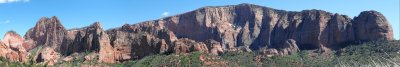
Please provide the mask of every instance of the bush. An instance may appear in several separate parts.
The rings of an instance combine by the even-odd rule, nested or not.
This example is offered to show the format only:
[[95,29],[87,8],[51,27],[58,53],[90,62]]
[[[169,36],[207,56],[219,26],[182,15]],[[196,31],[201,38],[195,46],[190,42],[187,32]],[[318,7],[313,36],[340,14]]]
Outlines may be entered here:
[[256,55],[255,53],[249,52],[226,52],[220,55],[224,61],[226,61],[230,62],[230,64],[229,62],[230,66],[241,66],[250,67],[254,67],[256,66],[254,61],[253,60],[255,59]]

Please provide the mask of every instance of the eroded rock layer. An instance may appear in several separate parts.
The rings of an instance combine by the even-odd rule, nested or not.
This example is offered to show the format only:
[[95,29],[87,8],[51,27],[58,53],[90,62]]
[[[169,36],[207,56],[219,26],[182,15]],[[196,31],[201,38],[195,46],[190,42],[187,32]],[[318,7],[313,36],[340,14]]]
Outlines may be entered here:
[[[36,57],[38,62],[53,63],[58,62],[53,60],[60,60],[59,55],[72,55],[83,52],[93,52],[84,59],[91,60],[98,60],[99,62],[114,63],[121,61],[134,60],[142,58],[149,55],[160,54],[183,54],[195,51],[210,53],[217,55],[227,51],[257,51],[271,55],[285,55],[292,54],[301,50],[320,50],[321,52],[328,51],[332,48],[346,46],[341,44],[346,42],[359,41],[380,40],[378,39],[393,40],[393,34],[391,26],[383,15],[376,11],[364,11],[358,16],[352,19],[345,15],[335,14],[320,10],[287,11],[281,10],[249,4],[241,4],[237,5],[223,6],[206,7],[185,13],[156,20],[147,21],[132,25],[126,24],[121,27],[111,29],[104,31],[99,21],[89,26],[82,28],[66,30],[57,17],[47,18],[41,18],[33,28],[29,29],[24,38],[12,32],[6,34],[4,40],[0,41],[0,55],[9,59],[20,61],[25,61],[20,57],[25,57],[26,52],[38,46],[44,46],[45,50],[40,52]],[[46,58],[49,56],[54,56],[58,58]],[[68,58],[64,60],[73,60],[73,58]]]

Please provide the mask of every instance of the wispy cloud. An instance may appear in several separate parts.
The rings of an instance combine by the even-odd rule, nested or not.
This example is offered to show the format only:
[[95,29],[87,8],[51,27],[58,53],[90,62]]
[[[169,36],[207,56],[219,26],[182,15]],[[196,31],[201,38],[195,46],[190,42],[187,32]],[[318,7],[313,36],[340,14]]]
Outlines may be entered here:
[[21,2],[29,2],[31,0],[0,0],[0,4],[6,3],[10,3]]
[[163,11],[162,16],[169,16],[169,12],[164,12]]

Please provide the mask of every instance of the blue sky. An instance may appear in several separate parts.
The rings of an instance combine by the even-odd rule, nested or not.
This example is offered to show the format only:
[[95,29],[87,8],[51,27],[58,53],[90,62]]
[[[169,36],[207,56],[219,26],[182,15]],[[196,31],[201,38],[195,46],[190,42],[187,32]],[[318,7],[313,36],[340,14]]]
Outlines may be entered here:
[[394,30],[395,39],[399,39],[400,35],[399,31],[400,27],[399,20],[399,8],[400,10],[399,0],[199,0],[197,1],[187,0],[121,0],[0,0],[0,38],[2,38],[5,33],[10,30],[14,30],[22,36],[25,34],[28,29],[34,27],[35,23],[42,17],[47,17],[56,16],[60,19],[63,24],[67,29],[76,28],[87,26],[97,21],[102,22],[103,28],[108,29],[112,28],[119,27],[126,23],[133,24],[149,20],[152,20],[168,16],[179,14],[197,9],[201,7],[207,6],[211,6],[234,5],[242,3],[250,3],[273,8],[277,9],[281,9],[291,11],[299,11],[307,9],[318,9],[323,10],[334,13],[344,14],[350,16],[351,18],[358,15],[362,11],[371,10],[375,10],[380,12],[385,15],[391,24]]

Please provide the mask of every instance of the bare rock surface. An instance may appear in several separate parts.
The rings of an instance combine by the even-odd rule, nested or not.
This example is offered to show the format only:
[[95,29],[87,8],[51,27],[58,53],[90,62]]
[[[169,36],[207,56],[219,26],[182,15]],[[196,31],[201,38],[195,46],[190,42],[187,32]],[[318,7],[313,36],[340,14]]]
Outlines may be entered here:
[[4,36],[4,37],[2,41],[0,41],[0,52],[1,50],[0,55],[2,57],[4,57],[12,61],[17,61],[24,62],[29,61],[26,59],[28,59],[27,57],[28,53],[26,49],[23,45],[25,43],[23,38],[18,34],[14,31],[11,31],[7,32]]
[[354,31],[356,35],[355,36],[357,40],[373,40],[382,39],[389,40],[393,40],[393,31],[391,26],[388,22],[386,18],[380,13],[376,11],[363,11],[365,12],[361,12],[361,13],[359,16],[355,17],[353,21],[354,25]]
[[[238,50],[247,51],[256,51],[262,48],[273,49],[272,53],[277,52],[277,54],[286,55],[297,52],[300,50],[319,50],[319,52],[324,52],[329,51],[333,48],[345,46],[340,44],[355,41],[365,41],[382,39],[391,40],[393,39],[393,35],[392,30],[387,20],[379,12],[373,11],[363,11],[357,18],[352,19],[345,15],[331,13],[321,10],[305,10],[297,12],[295,11],[287,11],[281,10],[249,4],[240,4],[238,5],[205,7],[185,13],[156,20],[147,21],[132,25],[125,25],[119,28],[110,29],[106,32],[110,35],[112,45],[116,46],[121,45],[128,45],[132,47],[140,44],[132,44],[132,41],[137,41],[141,40],[141,44],[139,49],[146,48],[142,44],[146,44],[149,49],[156,50],[150,53],[147,49],[140,50],[151,54],[169,52],[173,52],[178,54],[193,51],[189,49],[193,42],[205,43],[210,53],[217,54],[226,51]],[[128,53],[135,53],[141,55],[139,58],[146,55],[141,52],[137,52],[134,48],[122,48],[118,49]],[[160,42],[164,44],[158,45],[151,43],[146,43],[150,41]],[[131,36],[138,34],[146,35],[143,40],[139,36]],[[210,40],[214,40],[216,43],[206,43]],[[134,49],[135,51],[124,50],[126,49]],[[157,45],[157,49],[153,47]],[[169,45],[169,49],[165,47]],[[158,46],[164,46],[161,48]]]
[[41,64],[46,64],[51,66],[57,63],[60,59],[61,54],[55,51],[55,49],[50,47],[47,47],[43,48],[43,49],[36,57],[36,62],[43,63]]
[[[343,43],[356,41],[385,40],[393,40],[393,31],[390,25],[384,16],[380,13],[376,11],[365,11],[360,13],[360,15],[352,19],[345,15],[331,13],[321,10],[286,11],[250,4],[238,4],[240,5],[216,6],[205,7],[185,13],[173,16],[165,17],[160,19],[147,21],[135,24],[126,24],[121,27],[114,28],[107,30],[103,30],[99,21],[87,27],[66,30],[59,19],[55,16],[50,18],[44,17],[40,19],[34,27],[28,30],[23,38],[14,32],[8,32],[0,43],[0,56],[5,57],[8,59],[18,61],[25,61],[28,51],[38,46],[42,46],[46,47],[38,56],[36,61],[53,64],[57,62],[61,56],[73,55],[73,53],[87,52],[92,52],[95,54],[90,54],[86,60],[91,60],[95,59],[100,62],[109,63],[115,63],[132,60],[136,60],[150,55],[161,54],[185,54],[189,52],[198,51],[217,55],[229,51],[244,51],[248,52],[255,51],[259,51],[267,56],[282,55],[287,55],[295,53],[301,50],[317,50],[317,52],[330,52],[331,49],[348,45],[340,45]],[[68,57],[63,60],[68,61],[74,58]]]
[[33,28],[29,29],[27,33],[25,35],[25,39],[29,40],[30,39],[34,41],[35,45],[42,45],[49,46],[53,48],[57,48],[56,49],[57,52],[61,45],[64,38],[67,33],[67,32],[63,25],[62,25],[60,20],[55,16],[54,16],[50,18],[45,17],[41,18]]
[[19,47],[17,46],[21,46],[23,44],[24,40],[24,38],[23,38],[18,34],[14,31],[10,31],[8,32],[4,35],[4,37],[2,41],[6,44],[4,45],[6,45],[12,48],[16,48],[15,49]]

